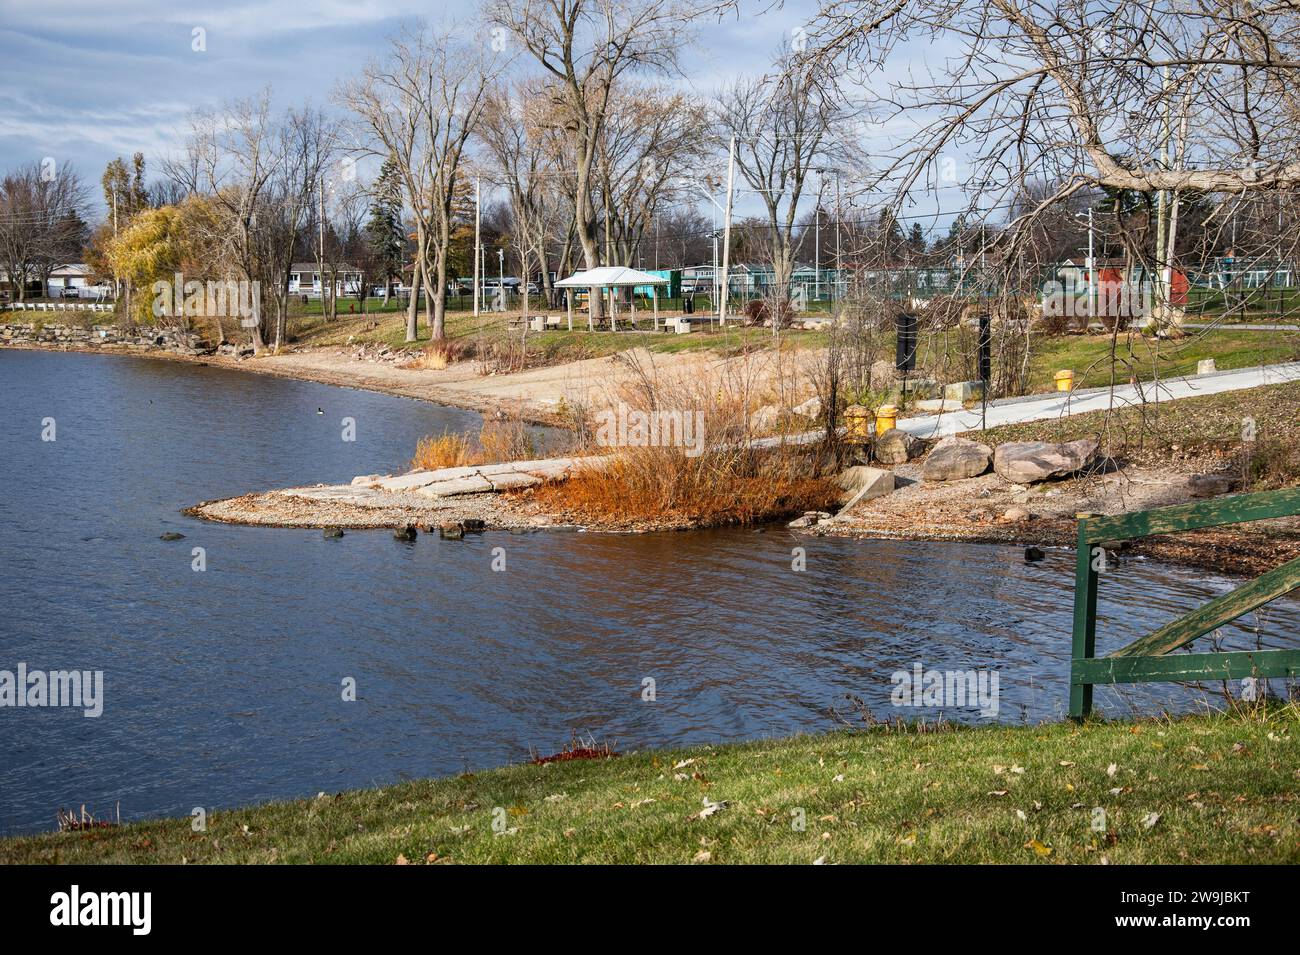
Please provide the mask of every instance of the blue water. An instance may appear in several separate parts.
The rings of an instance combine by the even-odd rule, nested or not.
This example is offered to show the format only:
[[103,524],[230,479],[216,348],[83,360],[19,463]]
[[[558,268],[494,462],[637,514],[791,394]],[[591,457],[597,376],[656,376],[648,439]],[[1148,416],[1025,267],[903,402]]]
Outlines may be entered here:
[[[179,510],[200,500],[401,468],[423,434],[478,427],[478,415],[370,393],[214,368],[126,357],[0,350],[0,668],[103,670],[104,715],[91,720],[75,709],[0,708],[0,833],[49,829],[60,806],[134,818],[218,808],[492,766],[560,749],[575,732],[628,749],[742,739],[831,727],[830,710],[856,694],[879,718],[938,716],[890,706],[890,674],[920,661],[927,668],[996,668],[1002,722],[1059,718],[1066,706],[1073,554],[1054,550],[1042,564],[1026,565],[1017,547],[796,538],[779,528],[631,536],[552,532],[396,542],[388,531],[356,532],[328,541],[317,531],[225,526],[185,518]],[[1233,584],[1202,572],[1129,561],[1103,579],[1101,647],[1116,647]],[[1286,645],[1300,622],[1300,605],[1285,600],[1227,633],[1232,645]],[[1199,695],[1160,685],[1098,692],[1104,712],[1197,707]],[[791,570],[794,547],[807,549],[807,571]],[[41,441],[42,419],[55,418],[57,441]],[[356,421],[356,442],[340,440],[345,416]],[[206,572],[191,569],[195,546],[206,550]],[[506,570],[493,571],[493,549],[504,548]],[[347,679],[356,681],[358,701],[342,700]],[[646,679],[654,680],[655,701],[642,700]],[[184,533],[184,541],[159,541],[165,531]],[[979,719],[969,710],[945,718]]]

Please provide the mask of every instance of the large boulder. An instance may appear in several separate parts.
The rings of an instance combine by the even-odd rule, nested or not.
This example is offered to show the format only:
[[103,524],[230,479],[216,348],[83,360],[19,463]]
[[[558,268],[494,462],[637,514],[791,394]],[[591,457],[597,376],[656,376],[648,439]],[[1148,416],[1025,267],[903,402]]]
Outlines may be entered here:
[[979,476],[987,471],[992,451],[988,446],[961,437],[948,437],[939,442],[931,451],[926,459],[922,473],[923,479],[931,482],[958,480]]
[[920,442],[910,434],[897,428],[893,428],[884,432],[875,439],[873,453],[876,460],[880,463],[888,465],[906,464],[916,453]]
[[1192,497],[1201,498],[1214,497],[1230,493],[1234,490],[1238,482],[1235,475],[1224,473],[1210,473],[1208,474],[1195,474],[1190,477],[1188,483],[1188,488]]
[[820,417],[822,412],[822,403],[819,397],[815,396],[792,408],[792,412],[798,415],[809,418],[816,419]]
[[752,413],[750,417],[750,427],[753,432],[765,433],[775,430],[780,419],[780,409],[775,405],[765,405]]
[[894,489],[894,476],[892,471],[868,466],[857,465],[846,469],[836,476],[835,482],[843,491],[839,502],[846,508],[859,502],[891,493]]
[[877,391],[887,391],[893,388],[896,382],[897,374],[894,363],[883,360],[878,360],[872,363],[869,372],[869,384],[871,389]]
[[994,468],[997,474],[1009,482],[1017,484],[1028,484],[1073,474],[1094,463],[1099,445],[1097,439],[1081,439],[1070,442],[1007,442],[998,446],[994,455]]

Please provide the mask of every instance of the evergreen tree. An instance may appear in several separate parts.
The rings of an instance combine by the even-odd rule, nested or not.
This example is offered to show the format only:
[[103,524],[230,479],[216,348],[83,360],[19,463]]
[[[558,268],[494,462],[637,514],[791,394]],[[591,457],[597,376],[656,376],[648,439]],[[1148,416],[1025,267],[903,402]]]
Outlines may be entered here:
[[387,305],[393,278],[400,278],[406,242],[406,235],[402,218],[402,202],[398,167],[395,159],[389,158],[383,164],[373,187],[373,200],[365,229],[367,242],[378,271],[383,275],[385,291],[384,300]]

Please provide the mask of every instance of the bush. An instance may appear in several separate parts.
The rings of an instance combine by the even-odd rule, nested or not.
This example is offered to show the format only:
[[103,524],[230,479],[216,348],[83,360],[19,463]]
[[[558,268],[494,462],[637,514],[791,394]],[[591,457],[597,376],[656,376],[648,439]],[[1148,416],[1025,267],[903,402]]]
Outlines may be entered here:
[[841,491],[825,478],[810,476],[815,463],[806,455],[779,451],[756,453],[749,450],[712,450],[691,458],[678,448],[625,448],[604,467],[580,467],[567,481],[545,485],[536,492],[536,499],[544,506],[582,521],[627,526],[713,526],[748,523],[834,507]]
[[520,418],[484,422],[476,441],[470,434],[445,432],[436,436],[427,436],[419,440],[411,464],[413,470],[426,470],[492,464],[536,458],[536,450],[531,430]]
[[[766,299],[757,299],[747,302],[744,308],[745,322],[746,326],[759,326],[769,323],[772,314],[771,303]],[[777,311],[781,328],[789,326],[793,320],[794,311],[790,302],[786,300],[780,300]]]

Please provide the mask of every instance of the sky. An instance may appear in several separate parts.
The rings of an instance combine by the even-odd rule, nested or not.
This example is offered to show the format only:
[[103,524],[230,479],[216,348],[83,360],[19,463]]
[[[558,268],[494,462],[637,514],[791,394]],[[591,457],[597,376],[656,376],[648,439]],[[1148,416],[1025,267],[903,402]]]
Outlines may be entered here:
[[[464,17],[470,0],[238,0],[228,3],[192,3],[177,0],[0,0],[0,170],[53,158],[59,166],[68,161],[92,188],[92,216],[103,213],[97,182],[108,160],[142,151],[156,178],[159,156],[177,153],[184,139],[189,111],[255,95],[269,86],[279,108],[307,103],[328,107],[334,86],[383,53],[387,40],[406,20]],[[769,67],[775,50],[815,13],[816,0],[788,0],[776,7],[767,0],[742,0],[741,14],[703,24],[683,59],[687,75],[677,81],[695,91],[710,91],[744,73],[760,74]],[[757,197],[739,194],[737,214],[758,211]]]

